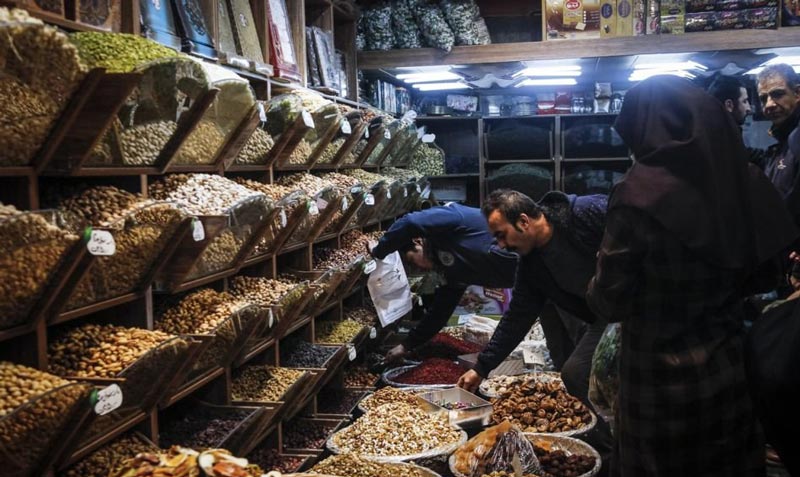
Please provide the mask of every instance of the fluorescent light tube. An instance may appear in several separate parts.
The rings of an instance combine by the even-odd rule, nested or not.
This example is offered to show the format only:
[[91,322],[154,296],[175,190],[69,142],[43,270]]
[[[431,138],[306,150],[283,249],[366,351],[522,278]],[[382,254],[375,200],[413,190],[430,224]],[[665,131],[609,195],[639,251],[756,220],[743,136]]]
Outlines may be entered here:
[[671,75],[689,79],[693,79],[697,77],[693,74],[684,70],[652,70],[638,70],[633,72],[627,80],[634,82],[644,80],[653,76],[662,75]]
[[460,75],[447,71],[443,71],[439,72],[411,73],[397,75],[396,78],[402,80],[407,83],[430,82],[436,81],[453,80],[461,79]]
[[532,86],[555,86],[559,85],[570,86],[578,84],[575,78],[543,78],[541,79],[526,79],[516,84],[515,87]]
[[764,66],[783,63],[791,65],[800,65],[800,56],[778,56],[761,64]]
[[564,65],[562,66],[534,67],[527,67],[513,74],[512,77],[527,76],[525,77],[536,76],[581,76],[581,65]]
[[450,90],[451,89],[465,89],[469,88],[469,84],[458,82],[446,82],[442,83],[428,83],[414,84],[412,88],[418,89],[421,91]]
[[644,70],[656,69],[661,70],[682,70],[695,69],[705,71],[708,67],[693,61],[687,61],[683,62],[659,63],[647,63],[634,65],[634,71]]
[[[748,71],[743,74],[747,75],[757,75],[762,72],[765,68],[765,66],[761,66],[756,68],[755,68]],[[796,64],[792,64],[789,66],[792,66],[795,72],[799,73],[800,75],[800,65]]]

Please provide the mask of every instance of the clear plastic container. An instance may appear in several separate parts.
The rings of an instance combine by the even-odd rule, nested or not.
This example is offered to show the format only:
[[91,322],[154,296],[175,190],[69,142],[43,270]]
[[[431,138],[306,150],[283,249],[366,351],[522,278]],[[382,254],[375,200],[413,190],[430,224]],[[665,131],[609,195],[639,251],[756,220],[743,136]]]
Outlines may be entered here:
[[335,297],[339,298],[347,296],[354,287],[363,276],[364,274],[364,267],[366,260],[364,256],[360,256],[342,268],[345,276],[334,294]]
[[357,224],[360,226],[365,226],[382,218],[382,211],[387,201],[387,193],[389,190],[389,185],[382,181],[371,186],[365,194],[364,204],[359,210],[357,216]]
[[38,303],[47,298],[46,293],[54,283],[62,267],[69,264],[69,256],[77,254],[82,244],[79,235],[70,233],[61,227],[62,221],[58,212],[50,210],[26,212],[0,219],[0,274],[3,278],[0,288],[0,330],[33,321]]
[[[84,383],[70,383],[51,390],[32,399],[0,419],[0,464],[3,470],[3,476],[12,477],[25,477],[33,475],[44,475],[47,466],[59,457],[55,454],[67,438],[92,411],[92,404],[90,397],[93,387]],[[70,449],[59,449],[63,452]]]
[[250,113],[255,105],[255,96],[249,82],[227,69],[220,66],[202,62],[202,67],[206,74],[210,87],[219,89],[217,96],[193,131],[188,136],[176,154],[173,164],[184,165],[203,165],[214,164],[220,150]]
[[[237,165],[265,165],[268,163],[269,153],[274,145],[275,140],[270,134],[267,127],[268,121],[261,121],[250,138],[237,156],[234,163]],[[265,111],[269,108],[268,102],[258,101],[259,107]]]
[[362,186],[358,185],[350,188],[342,198],[340,205],[340,211],[336,212],[323,233],[334,233],[339,234],[350,226],[356,223],[357,214],[364,202],[364,191]]
[[113,255],[95,257],[89,269],[77,285],[67,302],[65,309],[69,311],[146,288],[154,278],[154,271],[159,265],[165,249],[171,242],[183,222],[190,220],[189,215],[174,203],[160,202],[145,205],[129,213],[108,227],[98,227],[91,230],[104,230],[110,232],[114,240],[115,250]]
[[386,121],[389,119],[382,116],[383,126],[382,138],[371,152],[364,163],[366,165],[374,166],[375,165],[379,165],[388,153],[396,134],[401,125],[401,120],[391,120],[387,125]]

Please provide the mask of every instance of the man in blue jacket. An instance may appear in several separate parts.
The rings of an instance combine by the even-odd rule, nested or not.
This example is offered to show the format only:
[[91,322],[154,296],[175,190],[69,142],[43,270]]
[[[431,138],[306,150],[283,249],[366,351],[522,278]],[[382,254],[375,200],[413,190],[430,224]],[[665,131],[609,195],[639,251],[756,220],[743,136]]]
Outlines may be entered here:
[[458,304],[468,285],[478,285],[491,288],[509,288],[513,286],[518,256],[514,253],[503,251],[493,246],[493,238],[489,232],[486,221],[479,209],[453,203],[446,206],[436,207],[406,215],[394,223],[371,251],[372,256],[381,260],[394,251],[400,251],[406,263],[411,263],[421,270],[436,270],[442,275],[446,283],[436,289],[431,309],[403,343],[390,350],[386,357],[389,362],[400,360],[411,350],[429,340],[445,325]]

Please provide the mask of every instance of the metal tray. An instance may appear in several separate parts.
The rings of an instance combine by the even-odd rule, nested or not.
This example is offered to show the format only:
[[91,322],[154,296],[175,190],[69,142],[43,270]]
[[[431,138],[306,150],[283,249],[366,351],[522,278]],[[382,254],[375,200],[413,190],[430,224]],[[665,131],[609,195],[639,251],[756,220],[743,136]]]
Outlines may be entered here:
[[[469,392],[457,387],[447,389],[427,391],[417,394],[418,397],[438,407],[448,414],[450,424],[462,428],[466,428],[481,427],[490,424],[490,420],[493,408],[491,403]],[[441,405],[442,402],[460,402],[469,403],[470,407],[462,409],[449,409]]]

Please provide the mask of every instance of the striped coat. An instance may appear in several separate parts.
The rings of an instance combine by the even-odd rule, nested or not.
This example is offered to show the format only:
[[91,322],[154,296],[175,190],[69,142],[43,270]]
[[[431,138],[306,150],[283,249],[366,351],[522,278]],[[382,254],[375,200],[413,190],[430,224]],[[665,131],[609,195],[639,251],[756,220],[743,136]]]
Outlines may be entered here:
[[612,322],[623,322],[620,357],[620,384],[617,407],[617,447],[611,474],[626,477],[667,476],[671,477],[764,476],[764,447],[757,427],[745,377],[740,289],[744,274],[713,267],[692,253],[651,217],[636,209],[621,207],[609,212],[605,234],[599,255],[596,275],[590,283],[587,295],[588,303],[596,313]]

